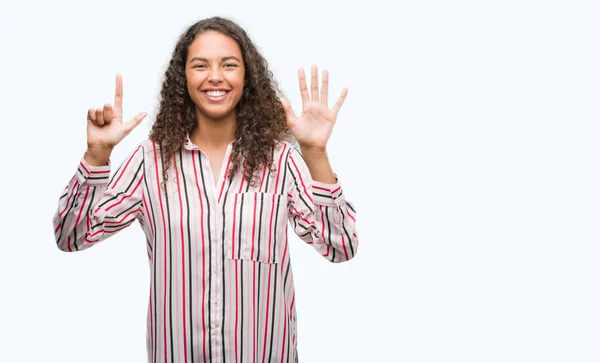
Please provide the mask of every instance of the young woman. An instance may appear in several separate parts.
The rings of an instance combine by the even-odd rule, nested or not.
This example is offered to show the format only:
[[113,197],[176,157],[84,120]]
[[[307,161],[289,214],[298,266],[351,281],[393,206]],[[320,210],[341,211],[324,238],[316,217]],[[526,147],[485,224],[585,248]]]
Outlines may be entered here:
[[[209,18],[194,24],[180,37],[167,70],[161,92],[160,109],[147,141],[139,144],[110,178],[110,156],[113,149],[146,115],[141,113],[127,123],[122,122],[123,79],[117,74],[114,104],[87,111],[87,149],[74,176],[60,197],[54,223],[57,246],[64,251],[83,251],[137,221],[145,232],[151,277],[147,332],[148,362],[297,362],[295,298],[287,235],[288,219],[296,234],[331,262],[347,261],[356,254],[358,245],[354,207],[346,199],[326,157],[326,144],[346,95],[346,88],[333,107],[328,108],[328,74],[324,71],[319,91],[317,67],[312,67],[310,92],[303,71],[299,69],[299,81],[303,104],[302,116],[296,116],[287,100],[277,98],[278,89],[266,62],[242,28],[227,19]],[[299,151],[291,142],[293,136],[299,146]]]

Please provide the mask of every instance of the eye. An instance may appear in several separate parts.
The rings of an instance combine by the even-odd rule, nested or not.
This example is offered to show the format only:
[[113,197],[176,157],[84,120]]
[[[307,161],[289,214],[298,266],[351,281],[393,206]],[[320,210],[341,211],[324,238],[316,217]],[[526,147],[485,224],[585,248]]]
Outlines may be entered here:
[[233,67],[237,67],[237,64],[232,63],[229,63],[225,64],[225,67],[228,68]]
[[192,68],[205,68],[207,67],[203,64],[200,64],[192,66]]

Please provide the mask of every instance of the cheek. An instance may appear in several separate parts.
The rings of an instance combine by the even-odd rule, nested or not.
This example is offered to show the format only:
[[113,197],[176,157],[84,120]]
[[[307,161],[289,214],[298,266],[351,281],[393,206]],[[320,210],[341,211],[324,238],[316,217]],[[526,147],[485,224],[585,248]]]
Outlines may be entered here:
[[204,80],[201,74],[197,72],[186,72],[186,79],[187,89],[190,91],[194,91],[198,89]]
[[233,75],[233,76],[230,82],[235,87],[239,88],[240,90],[243,89],[244,85],[244,72],[240,72]]

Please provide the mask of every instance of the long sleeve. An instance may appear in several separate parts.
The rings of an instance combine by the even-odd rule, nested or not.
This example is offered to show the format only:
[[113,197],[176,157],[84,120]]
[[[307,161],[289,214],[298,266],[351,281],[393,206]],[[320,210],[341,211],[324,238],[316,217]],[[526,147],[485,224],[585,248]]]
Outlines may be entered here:
[[357,252],[358,244],[358,238],[355,223],[355,207],[345,199],[339,180],[334,184],[328,184],[314,181],[306,164],[300,153],[295,147],[291,149],[287,162],[287,170],[290,174],[288,189],[288,214],[295,233],[304,241],[311,245],[324,257],[332,262],[344,262],[354,257]]
[[105,239],[130,225],[142,212],[144,164],[143,148],[140,144],[136,150],[129,154],[123,163],[109,181],[110,163],[105,166],[91,166],[82,158],[75,174],[66,187],[60,197],[58,207],[53,219],[55,237],[58,248],[63,251],[70,252],[84,250]]

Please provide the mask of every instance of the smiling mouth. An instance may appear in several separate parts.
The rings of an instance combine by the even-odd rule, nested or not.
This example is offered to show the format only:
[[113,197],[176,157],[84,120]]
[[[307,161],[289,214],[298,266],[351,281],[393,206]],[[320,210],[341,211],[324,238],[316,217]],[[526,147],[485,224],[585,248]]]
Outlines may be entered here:
[[209,90],[201,92],[211,101],[215,102],[219,102],[226,98],[227,94],[231,91],[227,90]]
[[202,91],[207,98],[216,101],[218,101],[224,98],[231,91],[227,90],[209,90],[207,91]]
[[210,97],[220,97],[225,95],[228,91],[222,90],[214,91],[216,90],[211,90],[207,91],[202,91]]

